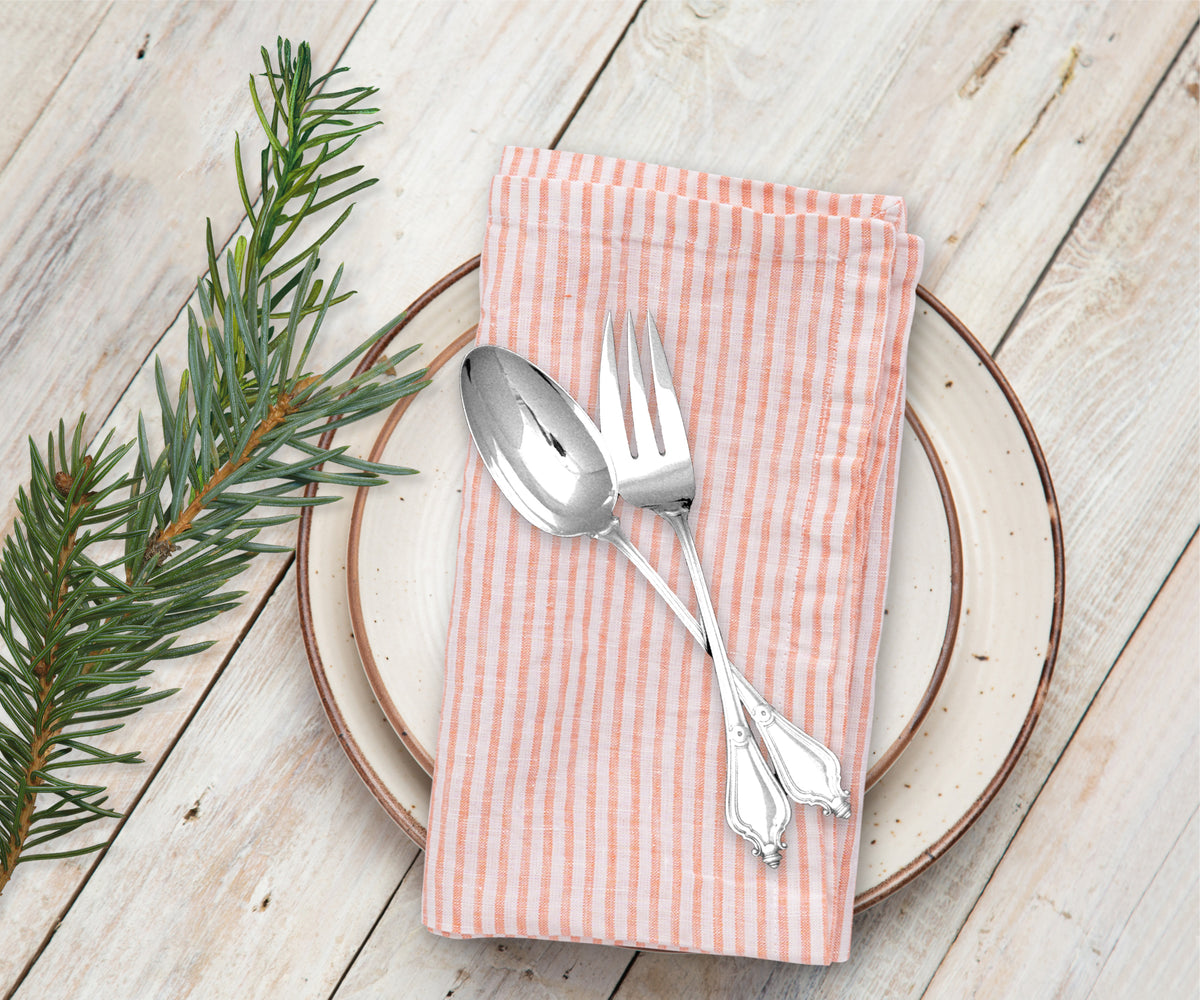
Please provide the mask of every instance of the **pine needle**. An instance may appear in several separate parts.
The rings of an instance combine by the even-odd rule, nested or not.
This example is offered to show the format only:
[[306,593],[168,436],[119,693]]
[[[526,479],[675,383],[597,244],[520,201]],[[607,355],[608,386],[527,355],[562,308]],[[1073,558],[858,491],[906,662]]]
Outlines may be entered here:
[[[126,444],[114,444],[112,434],[87,451],[84,417],[50,435],[43,450],[30,441],[31,480],[17,495],[18,518],[0,553],[0,892],[20,862],[73,856],[102,848],[103,843],[46,851],[45,846],[100,819],[116,817],[95,768],[142,761],[136,751],[111,752],[101,742],[141,708],[173,693],[148,685],[152,662],[199,652],[209,644],[175,645],[180,634],[236,606],[243,594],[228,587],[257,552],[279,550],[255,539],[263,528],[291,518],[300,507],[328,501],[300,492],[311,481],[372,485],[412,470],[365,461],[310,443],[322,428],[375,414],[425,385],[423,371],[391,378],[379,365],[364,375],[344,377],[391,325],[357,346],[323,373],[303,368],[327,312],[349,294],[336,295],[341,268],[328,283],[316,276],[322,245],[350,213],[349,197],[375,182],[357,179],[361,166],[326,169],[376,122],[365,103],[376,90],[358,86],[322,96],[318,91],[334,72],[314,78],[308,43],[295,46],[280,38],[274,56],[262,49],[267,107],[251,76],[250,98],[265,134],[257,202],[247,186],[240,136],[234,142],[236,187],[252,231],[221,256],[208,224],[204,235],[207,272],[197,283],[197,309],[188,308],[188,367],[174,378],[156,359],[154,372],[162,446],[155,446],[142,415]],[[297,252],[288,243],[298,230],[336,205],[337,213],[318,238]],[[133,471],[119,474],[120,459],[132,450]],[[76,777],[87,766],[87,783]]]

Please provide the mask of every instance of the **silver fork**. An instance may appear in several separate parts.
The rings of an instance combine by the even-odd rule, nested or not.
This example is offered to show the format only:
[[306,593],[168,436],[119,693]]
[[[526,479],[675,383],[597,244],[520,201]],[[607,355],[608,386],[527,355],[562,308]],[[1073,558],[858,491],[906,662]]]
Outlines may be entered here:
[[700,610],[705,644],[713,657],[727,733],[728,775],[726,808],[729,825],[752,843],[771,867],[779,865],[780,832],[790,818],[790,806],[778,807],[778,788],[749,733],[737,699],[745,706],[767,749],[780,785],[795,802],[819,807],[844,819],[850,815],[849,794],[842,786],[840,762],[833,752],[778,713],[730,662],[687,517],[695,494],[695,479],[686,430],[664,349],[652,316],[647,313],[647,334],[662,450],[658,448],[644,381],[632,314],[626,320],[626,352],[635,455],[626,436],[611,313],[606,318],[602,348],[599,399],[601,432],[613,454],[620,494],[628,503],[657,512],[670,523],[680,541]]

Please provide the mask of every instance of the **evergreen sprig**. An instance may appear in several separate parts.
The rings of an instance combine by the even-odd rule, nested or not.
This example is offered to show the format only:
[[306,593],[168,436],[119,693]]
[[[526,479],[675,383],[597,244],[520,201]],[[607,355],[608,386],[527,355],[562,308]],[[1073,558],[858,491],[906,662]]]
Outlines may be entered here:
[[[256,202],[247,186],[239,139],[235,139],[237,183],[251,230],[222,257],[216,253],[210,221],[207,228],[208,270],[197,283],[198,310],[188,309],[188,363],[173,394],[161,362],[154,363],[161,432],[153,439],[142,416],[133,439],[114,447],[112,433],[87,450],[84,419],[49,436],[44,452],[30,441],[31,477],[17,497],[17,519],[0,558],[0,892],[19,862],[87,853],[104,844],[55,850],[53,841],[98,819],[120,815],[106,805],[106,788],[81,777],[82,768],[140,761],[139,753],[107,750],[103,740],[141,707],[174,693],[147,683],[153,661],[189,656],[211,643],[178,644],[180,634],[236,606],[243,594],[227,586],[256,553],[283,549],[256,540],[261,529],[293,518],[299,507],[332,499],[297,494],[309,482],[370,486],[412,470],[359,460],[342,448],[324,449],[315,441],[324,430],[377,412],[424,385],[422,372],[394,377],[395,368],[412,349],[384,358],[362,374],[348,374],[391,323],[321,373],[309,372],[307,360],[331,307],[345,299],[339,267],[327,285],[317,275],[321,247],[352,210],[348,198],[375,181],[357,178],[362,166],[329,169],[376,120],[366,102],[376,91],[363,86],[333,92],[326,85],[339,70],[313,78],[309,45],[278,40],[275,56],[262,49],[268,112],[251,75],[249,92],[267,140],[258,159],[260,196]],[[313,221],[319,234],[294,243]]]

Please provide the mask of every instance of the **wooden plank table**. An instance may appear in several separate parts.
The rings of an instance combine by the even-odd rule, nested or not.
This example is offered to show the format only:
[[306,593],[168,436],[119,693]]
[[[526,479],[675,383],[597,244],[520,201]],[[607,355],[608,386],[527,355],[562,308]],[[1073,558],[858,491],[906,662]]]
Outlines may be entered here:
[[928,250],[923,281],[990,349],[1019,394],[1045,449],[1062,511],[1067,565],[1066,615],[1054,679],[1026,752],[994,801],[957,845],[916,881],[856,918],[851,961],[828,969],[544,942],[445,941],[419,925],[421,857],[360,783],[323,717],[299,637],[292,559],[263,556],[241,581],[252,596],[206,630],[212,650],[160,669],[155,682],[181,692],[134,717],[120,738],[147,760],[104,776],[124,820],[89,831],[110,844],[101,855],[21,866],[0,898],[0,986],[6,997],[570,997],[1195,996],[1200,976],[1200,854],[1198,440],[1200,9],[1196,2],[968,3],[541,2],[205,4],[16,3],[0,1],[0,391],[10,431],[0,442],[6,525],[28,468],[27,442],[81,412],[128,437],[140,408],[154,406],[153,355],[174,371],[184,364],[186,303],[203,259],[204,217],[224,241],[243,223],[232,171],[232,133],[254,131],[244,81],[278,34],[312,41],[317,65],[349,64],[354,82],[378,85],[384,127],[361,142],[357,157],[382,179],[329,249],[360,291],[337,322],[345,333],[377,326],[480,247],[486,187],[504,144],[552,145],[830,189],[900,193]]

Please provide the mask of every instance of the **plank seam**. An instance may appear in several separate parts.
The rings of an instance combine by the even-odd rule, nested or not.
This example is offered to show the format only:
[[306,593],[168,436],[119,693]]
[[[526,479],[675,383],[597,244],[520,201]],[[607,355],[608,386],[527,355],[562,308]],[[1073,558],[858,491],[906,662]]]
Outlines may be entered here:
[[[126,385],[105,416],[101,424],[101,428],[111,419],[141,373],[148,368],[152,358],[156,356],[164,341],[189,306],[194,292],[189,292],[181,305],[141,361]],[[334,67],[341,66],[349,47],[374,7],[377,0],[372,0],[359,21],[354,27],[340,50],[333,64]],[[223,257],[228,251],[247,217],[244,212],[238,219],[226,240],[221,244],[219,256]],[[261,189],[256,195],[254,203],[256,207],[261,205],[262,194]],[[90,440],[95,441],[96,435]]]
[[1141,124],[1146,113],[1179,63],[1196,33],[1200,20],[1195,20],[1184,40],[1159,79],[1087,195],[1042,269],[1037,276],[991,353],[996,358],[1041,287],[1046,277],[1079,225],[1080,221],[1093,202],[1099,190],[1111,174],[1112,170]]
[[[293,566],[296,557],[292,554],[287,559],[231,645],[225,656],[205,686],[196,703],[148,775],[127,809],[117,823],[103,849],[98,851],[46,936],[32,954],[3,1000],[11,1000],[50,943],[57,929],[83,891],[110,848],[152,784],[165,763],[233,659],[245,639]],[[190,293],[171,321],[162,332],[102,421],[101,428],[109,422],[137,378],[160,348],[163,341],[191,300]],[[340,49],[334,65],[341,65],[347,50],[375,5],[376,0],[372,0]],[[244,214],[222,246],[222,253],[226,252],[245,218]],[[94,31],[76,56],[76,61],[94,36]],[[105,19],[101,18],[96,30]]]
[[600,78],[604,74],[616,53],[624,41],[648,0],[641,0],[627,23],[592,77],[583,89],[578,99],[567,115],[562,125],[549,143],[549,148],[557,148],[564,135],[582,107],[593,91]]
[[366,934],[351,957],[328,995],[327,1000],[334,1000],[345,980],[354,966],[392,904],[395,897],[412,871],[421,855],[422,851],[416,850],[412,860],[381,908]]
[[[88,884],[92,876],[153,783],[262,613],[292,569],[295,559],[293,554],[286,561],[254,607],[253,613],[247,620],[172,739],[152,768],[112,831],[103,849],[97,852],[45,937],[34,951],[2,999],[10,1000],[18,991],[51,942],[58,928]],[[190,292],[133,372],[124,389],[104,415],[101,428],[111,420],[139,376],[162,347],[163,342],[193,299]],[[559,130],[555,142],[560,138],[592,89],[644,4],[643,0],[626,25]],[[377,0],[372,0],[344,42],[334,62],[335,66],[341,65],[351,44],[376,5]],[[334,987],[335,994],[386,910],[386,904]],[[221,245],[221,254],[227,252],[246,218],[243,213]],[[72,66],[86,48],[103,22],[102,18],[72,62]],[[255,204],[261,203],[262,192],[258,191]],[[403,883],[403,877],[393,892],[393,897]],[[69,74],[69,68],[55,90]],[[51,102],[47,101],[38,117]]]
[[1020,821],[1004,844],[1004,849],[996,856],[996,861],[979,891],[970,909],[964,915],[957,931],[943,953],[943,957],[924,984],[921,997],[926,996],[938,972],[957,943],[972,914],[985,894],[999,867],[1012,844],[1019,835],[1050,779],[1093,708],[1096,700],[1110,679],[1111,675],[1174,575],[1189,549],[1197,540],[1200,529],[1198,525],[1181,549],[1173,563],[1111,662],[1102,679],[1055,757],[1054,762],[1045,775],[1025,809]]
[[11,1000],[52,940],[59,927],[118,837],[127,821],[133,814],[181,739],[232,661],[252,628],[293,567],[295,555],[288,556],[283,566],[254,608],[254,613],[235,637],[228,651],[200,694],[195,704],[158,760],[152,764],[144,782],[116,824],[103,848],[95,853],[93,862],[87,869],[78,885],[60,912],[51,929],[36,949],[2,1000]]
[[1191,825],[1195,822],[1200,809],[1193,811],[1183,824],[1177,836],[1165,853],[1161,862],[1154,875],[1150,877],[1136,901],[1132,906],[1102,963],[1096,971],[1092,986],[1089,988],[1087,996],[1092,997],[1095,993],[1096,984],[1100,982],[1104,970],[1114,954],[1130,921],[1139,908],[1147,893],[1158,876],[1167,860],[1174,852]]
[[20,149],[27,138],[34,130],[66,80],[73,70],[77,62],[83,53],[90,45],[96,34],[104,23],[112,10],[113,4],[110,2],[85,41],[80,46],[67,67],[48,95],[32,121],[22,134],[8,156],[0,166],[0,175],[4,171]]
[[616,1000],[617,995],[623,983],[629,974],[637,960],[643,953],[639,950],[634,952],[620,976],[614,985],[612,991],[609,995],[609,1000]]

